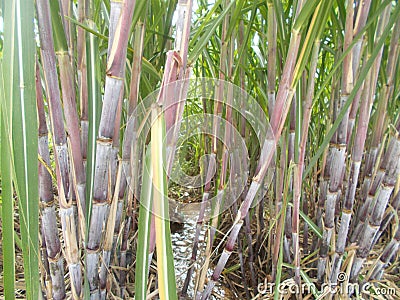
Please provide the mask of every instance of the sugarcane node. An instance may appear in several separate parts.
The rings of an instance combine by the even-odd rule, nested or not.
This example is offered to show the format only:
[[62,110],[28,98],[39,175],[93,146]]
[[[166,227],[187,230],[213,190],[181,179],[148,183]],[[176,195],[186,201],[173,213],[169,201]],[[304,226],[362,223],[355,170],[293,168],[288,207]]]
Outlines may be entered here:
[[52,257],[48,255],[49,262],[53,263],[57,263],[59,260],[62,254],[62,251],[61,250],[55,253],[57,254],[53,257]]
[[39,207],[42,209],[46,208],[50,208],[54,206],[55,202],[54,197],[52,200],[48,201],[40,201],[39,203]]
[[109,203],[108,204],[108,199],[100,200],[102,199],[96,199],[94,197],[92,201],[93,205],[100,206],[108,205]]
[[100,144],[107,145],[113,144],[111,143],[113,142],[112,138],[106,137],[101,137],[101,136],[97,138],[96,142]]
[[95,247],[97,248],[92,249],[87,246],[86,248],[86,252],[89,254],[96,254],[102,251],[101,250],[100,244]]
[[124,78],[112,75],[111,73],[107,73],[107,76],[110,78],[122,81],[124,80]]

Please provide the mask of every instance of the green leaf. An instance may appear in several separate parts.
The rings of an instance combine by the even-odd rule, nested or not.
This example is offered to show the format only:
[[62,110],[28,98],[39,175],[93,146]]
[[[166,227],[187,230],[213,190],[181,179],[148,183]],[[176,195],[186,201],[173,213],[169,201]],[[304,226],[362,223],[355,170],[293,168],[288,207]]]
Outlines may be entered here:
[[[206,45],[209,41],[219,25],[221,24],[225,16],[235,2],[236,1],[232,0],[221,13],[222,14],[219,14],[217,18],[210,23],[211,26],[205,32],[201,37],[197,40],[193,38],[192,41],[196,41],[196,43],[193,48],[191,52],[189,54],[188,63],[189,65],[193,63],[197,58],[203,50]],[[199,27],[198,32],[202,32],[201,31]],[[205,26],[205,22],[202,26],[203,27]]]
[[[15,299],[15,265],[14,218],[14,206],[12,182],[12,156],[10,152],[11,143],[7,137],[10,136],[6,121],[8,120],[3,108],[3,105],[0,105],[0,115],[1,119],[0,126],[1,127],[0,132],[0,170],[2,194],[2,201],[0,206],[1,210],[2,228],[2,241],[3,263],[3,274],[4,296],[8,299]],[[3,86],[3,74],[1,74],[0,83],[0,91],[1,103],[4,104],[5,102]]]
[[165,123],[163,114],[157,104],[153,104],[152,108],[152,119],[153,123],[151,129],[151,162],[152,160],[153,203],[155,224],[157,259],[158,282],[159,294],[161,300],[177,299],[177,295],[171,238],[169,216],[167,190],[167,176],[165,171],[166,161],[165,147],[163,143],[165,139]]
[[140,204],[138,224],[138,234],[136,258],[135,279],[135,297],[137,300],[146,299],[147,285],[148,280],[149,264],[148,256],[149,252],[149,244],[151,225],[152,192],[152,183],[151,179],[152,175],[152,167],[150,157],[151,151],[150,146],[146,152],[146,156],[143,171],[143,180],[140,198]]
[[[5,2],[3,14],[4,20],[4,39],[3,74],[4,94],[2,111],[4,118],[3,127],[7,128],[7,135],[10,139],[8,151],[13,160],[8,164],[2,161],[2,167],[6,165],[7,173],[12,174],[13,181],[18,200],[24,269],[27,299],[39,299],[39,268],[38,253],[39,245],[38,241],[39,223],[38,188],[37,123],[35,81],[35,56],[36,50],[34,30],[34,2],[27,0],[14,0]],[[9,214],[12,207],[8,206],[5,212]]]

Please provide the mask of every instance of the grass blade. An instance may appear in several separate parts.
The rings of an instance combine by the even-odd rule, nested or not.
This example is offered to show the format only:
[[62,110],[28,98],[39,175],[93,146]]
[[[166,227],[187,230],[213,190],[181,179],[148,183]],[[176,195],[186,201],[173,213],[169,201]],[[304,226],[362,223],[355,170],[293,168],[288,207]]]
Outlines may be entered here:
[[160,300],[169,299],[177,299],[177,294],[175,280],[175,276],[170,231],[168,204],[166,178],[166,174],[164,170],[166,159],[165,148],[163,143],[165,136],[165,124],[163,115],[160,114],[161,108],[155,103],[152,108],[152,118],[153,122],[151,130],[151,141],[152,145],[151,152],[153,187],[153,197],[154,205],[156,242],[157,258],[157,264],[159,291]]
[[151,182],[152,172],[152,166],[150,158],[151,150],[150,147],[146,153],[145,163],[143,170],[143,181],[141,194],[138,224],[138,235],[136,259],[135,280],[135,295],[136,299],[146,299],[146,295],[148,278],[149,262],[148,258],[151,220],[152,194],[152,186]]
[[34,2],[27,0],[15,0],[13,1],[6,1],[3,12],[4,20],[4,50],[3,63],[4,95],[6,99],[14,99],[5,103],[4,110],[6,114],[5,125],[8,130],[8,136],[10,136],[9,151],[14,159],[11,166],[14,184],[19,201],[19,213],[20,217],[22,246],[27,299],[39,299],[39,280],[38,251],[39,247],[38,240],[38,211],[38,177],[37,173],[38,167],[37,152],[32,150],[38,148],[37,135],[37,125],[35,85],[35,57],[36,49],[34,35]]
[[[6,138],[9,136],[9,132],[6,128],[6,120],[8,120],[3,112],[1,105],[0,110],[1,120],[0,125],[1,129],[0,134],[0,149],[1,157],[0,155],[1,185],[2,191],[0,209],[1,207],[2,233],[3,270],[3,276],[4,296],[8,299],[15,299],[15,283],[14,285],[15,277],[15,259],[14,252],[15,254],[14,233],[14,207],[12,183],[12,160],[4,158],[12,157],[10,151],[10,141]],[[3,78],[1,78],[1,100],[4,104],[3,82]]]

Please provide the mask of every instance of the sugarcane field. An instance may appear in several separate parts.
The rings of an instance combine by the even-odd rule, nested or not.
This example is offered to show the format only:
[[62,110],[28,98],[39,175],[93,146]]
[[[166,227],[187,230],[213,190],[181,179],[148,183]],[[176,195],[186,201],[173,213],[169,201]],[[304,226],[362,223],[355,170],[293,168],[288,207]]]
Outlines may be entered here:
[[400,3],[391,0],[0,0],[0,299],[171,300],[251,300],[264,299],[283,300],[400,299]]

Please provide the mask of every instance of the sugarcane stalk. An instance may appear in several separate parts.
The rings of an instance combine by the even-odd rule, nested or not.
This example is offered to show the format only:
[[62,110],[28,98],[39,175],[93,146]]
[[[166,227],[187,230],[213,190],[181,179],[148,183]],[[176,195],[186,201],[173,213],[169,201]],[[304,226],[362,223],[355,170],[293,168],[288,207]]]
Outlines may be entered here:
[[366,197],[369,188],[374,167],[376,163],[383,140],[383,135],[387,120],[385,117],[386,113],[387,104],[393,93],[393,81],[395,69],[399,54],[400,21],[398,20],[394,27],[389,49],[388,59],[386,67],[386,84],[382,86],[382,90],[379,94],[378,108],[376,113],[377,117],[374,123],[375,124],[371,139],[370,148],[365,157],[365,165],[363,173],[365,178],[363,184],[363,197]]
[[[283,192],[284,178],[285,170],[287,166],[286,143],[281,141],[280,146],[280,165],[278,169],[277,168],[275,194],[276,194],[275,213],[276,216],[283,215],[282,209],[283,197]],[[280,218],[279,217],[274,234],[273,246],[272,251],[272,280],[276,279],[278,265],[281,248],[284,249],[281,246],[282,239],[280,238],[284,229],[285,224],[283,222],[284,219]]]
[[395,134],[391,139],[390,143],[391,145],[385,155],[384,160],[386,168],[385,174],[371,206],[371,212],[370,212],[360,235],[360,239],[358,243],[359,247],[357,251],[355,260],[352,266],[350,278],[355,281],[367,256],[374,245],[374,238],[378,231],[382,222],[383,216],[391,194],[393,191],[400,172],[400,142],[399,133],[397,129]]
[[[82,27],[78,26],[77,31],[77,62],[78,88],[79,97],[80,105],[80,114],[81,142],[82,158],[85,167],[86,165],[87,156],[88,140],[89,129],[88,100],[88,84],[86,46],[86,31]],[[82,24],[87,16],[88,7],[87,0],[78,0],[78,21]]]
[[76,187],[75,185],[78,207],[79,225],[81,237],[83,241],[85,236],[86,208],[86,175],[84,167],[82,154],[79,121],[76,104],[74,82],[73,74],[69,56],[67,52],[57,51],[57,55],[59,63],[60,79],[66,125],[69,135],[68,137],[71,144],[71,152],[72,156],[71,159],[74,164],[74,175],[76,178]]
[[113,193],[108,183],[110,163],[114,134],[115,120],[121,92],[123,88],[125,68],[125,63],[127,48],[135,1],[125,1],[118,20],[115,33],[107,63],[107,70],[103,106],[100,120],[98,137],[96,143],[96,157],[92,201],[92,213],[89,225],[88,238],[86,250],[87,262],[87,274],[89,283],[91,299],[99,299],[99,272],[98,274],[100,244],[102,233],[103,224],[108,214],[108,195]]
[[[74,73],[68,49],[67,40],[68,35],[64,32],[62,23],[63,13],[62,8],[58,6],[58,1],[52,1],[50,4],[52,20],[52,24],[54,28],[54,43],[56,56],[59,64],[62,99],[64,106],[64,110],[66,125],[66,129],[69,134],[68,138],[71,145],[71,161],[74,165],[74,170],[71,174],[75,178],[76,184],[74,181],[72,195],[73,199],[77,196],[77,208],[79,227],[82,241],[84,240],[85,232],[86,195],[86,176],[83,163],[80,136],[79,120],[76,105],[75,84]],[[69,24],[64,25],[69,26]]]
[[[110,204],[110,209],[107,221],[106,230],[105,235],[103,241],[102,261],[99,278],[100,278],[100,299],[106,299],[106,294],[107,278],[109,271],[110,273],[109,266],[111,258],[111,254],[113,245],[113,239],[114,229],[116,222],[118,199],[119,192],[116,188]],[[120,161],[118,165],[118,170],[116,180],[116,186],[119,186],[121,178],[122,170],[122,165]]]
[[[126,200],[132,191],[126,191],[127,183],[132,183],[134,182],[133,178],[138,175],[130,166],[131,155],[133,147],[132,143],[136,140],[137,132],[137,117],[133,115],[137,105],[139,94],[139,84],[140,80],[144,40],[144,32],[145,27],[143,23],[139,21],[136,26],[134,43],[136,51],[134,52],[133,56],[131,77],[130,86],[128,110],[128,120],[122,147],[122,164],[123,172],[120,183],[119,190],[119,196],[114,234],[114,240],[113,244],[115,249],[116,244],[121,228],[121,222],[125,198]],[[121,245],[121,257],[120,266],[122,269],[120,279],[121,295],[124,294],[126,261],[126,251],[127,241],[125,239],[130,235],[126,233],[122,235],[123,239]],[[131,229],[130,225],[132,218],[132,214],[127,214],[125,221],[125,228]],[[128,212],[133,213],[133,211],[131,207]],[[130,189],[135,189],[135,186],[130,186]],[[133,158],[132,162],[137,162],[137,160]],[[140,171],[140,166],[135,169]],[[137,153],[134,149],[133,153]],[[129,199],[133,199],[132,195]]]
[[[298,172],[299,179],[296,179],[300,182],[300,186],[296,185],[295,184],[295,188],[299,188],[300,192],[296,192],[299,197],[301,192],[302,176],[304,168],[304,163],[306,151],[306,145],[308,136],[308,132],[311,116],[312,102],[314,94],[315,78],[314,76],[309,76],[309,78],[307,86],[307,90],[304,103],[303,104],[303,117],[301,131],[301,135],[299,147],[299,158],[297,167],[299,171]],[[318,58],[320,47],[320,42],[318,38],[314,42],[314,46],[312,52],[311,59],[311,63],[309,73],[310,75],[316,73]],[[307,225],[305,222],[304,227],[304,235],[303,248],[305,252],[308,246],[307,239]],[[308,206],[306,201],[304,201],[304,212],[307,213]]]
[[332,268],[330,278],[330,282],[337,283],[337,279],[340,269],[349,230],[349,226],[353,213],[353,207],[360,169],[362,156],[367,132],[370,112],[370,104],[371,99],[367,97],[369,84],[368,78],[364,90],[362,100],[355,139],[351,154],[351,167],[348,181],[348,185],[343,203],[340,226],[337,238],[335,252],[333,259]]
[[[328,183],[330,179],[330,172],[332,160],[331,148],[329,146],[329,149],[325,150],[324,155],[322,161],[322,176],[321,181],[319,187],[319,191],[317,204],[316,219],[316,223],[320,229],[323,227],[323,216],[324,208],[327,196]],[[339,79],[334,78],[332,84],[332,89],[330,95],[330,111],[329,115],[333,116],[333,109],[334,105],[333,104],[335,98],[336,100],[338,96],[339,86]],[[313,242],[313,246],[312,251],[315,251],[320,246],[322,242],[315,237]],[[330,126],[333,120],[329,120]]]
[[73,15],[72,8],[73,2],[66,0],[59,0],[60,14],[62,21],[65,34],[66,40],[68,44],[68,51],[70,56],[72,57],[74,52],[74,34],[73,23],[68,20],[67,17],[71,18]]
[[382,253],[379,257],[376,263],[372,269],[370,271],[367,276],[368,281],[369,280],[380,280],[383,274],[384,269],[388,266],[389,263],[392,259],[398,252],[400,245],[400,228],[398,225],[397,228],[395,235],[385,247]]
[[[295,139],[296,117],[296,105],[297,107],[296,99],[296,95],[294,95],[294,100],[291,105],[290,112],[289,121],[288,142],[288,146],[287,163],[290,164],[294,162],[295,158],[294,154],[295,152]],[[284,260],[288,263],[292,263],[292,256],[290,252],[290,244],[293,244],[292,237],[292,233],[297,231],[297,229],[292,227],[292,221],[297,221],[293,219],[295,215],[292,215],[292,207],[288,206],[285,216],[286,216],[285,222],[284,247]],[[292,176],[289,181],[289,191],[293,193],[293,187],[294,181]],[[297,249],[294,243],[293,245],[293,250]],[[293,255],[296,255],[295,251]]]
[[52,285],[51,280],[50,269],[45,240],[44,235],[43,222],[41,225],[41,230],[39,238],[40,248],[40,253],[42,262],[42,266],[40,266],[41,270],[41,275],[40,282],[42,289],[42,294],[44,298],[51,298],[52,296]]
[[[289,91],[293,78],[293,72],[300,43],[300,31],[294,28],[292,31],[288,53],[278,91],[271,121],[272,132],[268,132],[261,151],[265,159],[258,172],[251,182],[248,192],[244,201],[241,205],[224,249],[214,270],[212,277],[203,293],[202,300],[208,299],[228,259],[231,254],[244,218],[248,212],[251,204],[261,185],[262,180],[266,174],[269,165],[272,159],[275,150],[274,146],[281,135],[283,124],[286,118],[288,112],[284,105],[289,106],[292,99],[293,93],[290,97]],[[298,11],[302,8],[303,2],[298,2]]]
[[81,287],[82,281],[81,274],[81,270],[76,232],[77,224],[75,218],[75,210],[69,193],[70,189],[69,168],[67,141],[64,127],[63,114],[61,106],[59,85],[56,67],[56,60],[52,35],[52,28],[51,23],[49,2],[40,0],[36,2],[37,8],[39,31],[39,35],[41,46],[42,61],[44,72],[47,93],[49,101],[51,130],[52,132],[55,152],[57,185],[59,193],[61,223],[63,231],[65,247],[65,257],[69,268],[69,272],[71,280],[71,286],[73,298],[79,298],[81,295]]
[[[168,95],[163,104],[165,108],[170,107],[166,111],[166,127],[167,133],[174,124],[174,129],[171,138],[167,138],[168,142],[166,146],[167,150],[167,175],[171,173],[175,152],[176,144],[180,129],[181,120],[186,100],[188,86],[191,67],[187,66],[189,42],[190,35],[193,4],[193,0],[179,0],[176,11],[178,16],[178,21],[176,25],[176,34],[174,48],[179,54],[179,59],[176,55],[178,66],[177,77],[178,81],[176,86],[179,97],[175,100],[176,96],[171,98]],[[170,118],[167,114],[171,114]]]
[[[362,102],[360,110],[356,134],[351,157],[352,163],[344,202],[342,210],[342,222],[341,220],[336,247],[336,252],[333,258],[333,263],[330,281],[336,284],[342,261],[342,257],[346,243],[349,230],[349,224],[351,219],[358,178],[360,170],[362,155],[365,143],[368,128],[369,118],[372,106],[373,96],[375,93],[376,86],[383,49],[383,47],[377,57],[364,86],[362,94]],[[379,38],[388,22],[390,10],[390,4],[385,10],[380,20],[375,38]]]
[[61,245],[58,233],[57,218],[55,208],[51,174],[49,173],[50,163],[50,155],[48,145],[48,132],[45,115],[41,81],[38,62],[36,62],[36,93],[39,128],[39,147],[38,152],[41,159],[38,172],[39,176],[39,196],[41,203],[42,236],[46,249],[47,260],[49,265],[49,272],[51,280],[51,291],[53,299],[63,299],[66,297],[65,290],[63,260]]
[[[319,282],[323,282],[325,271],[327,256],[333,232],[335,228],[335,221],[334,223],[336,202],[342,185],[345,164],[347,141],[347,134],[349,111],[347,111],[338,128],[335,136],[331,142],[330,151],[331,155],[330,178],[325,205],[325,212],[323,238],[319,254],[320,256],[318,263],[317,277]],[[353,58],[351,51],[344,59],[343,64],[341,91],[340,98],[335,108],[336,116],[341,111],[349,96],[353,87],[353,66],[352,62]],[[353,22],[354,10],[353,3],[350,1],[347,6],[346,20],[344,41],[343,50],[346,51],[353,39]]]
[[392,199],[390,205],[387,209],[385,213],[385,217],[382,222],[380,226],[379,232],[375,235],[374,239],[373,244],[376,244],[379,239],[383,233],[384,233],[394,217],[400,206],[400,195],[399,191],[400,185],[400,178],[399,176],[397,183],[396,183],[393,195],[395,195]]

